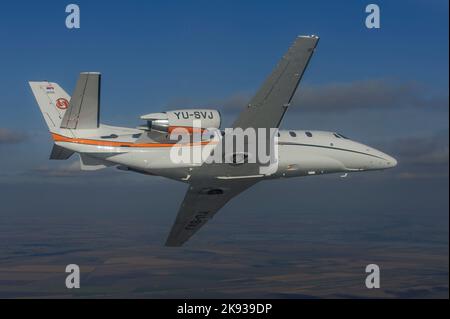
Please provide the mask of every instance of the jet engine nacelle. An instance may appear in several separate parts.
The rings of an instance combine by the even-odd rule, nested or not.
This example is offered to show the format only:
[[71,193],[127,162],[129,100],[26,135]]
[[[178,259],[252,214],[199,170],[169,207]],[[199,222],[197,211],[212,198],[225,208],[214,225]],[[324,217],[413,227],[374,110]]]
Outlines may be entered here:
[[168,133],[177,128],[184,128],[192,133],[194,129],[200,129],[200,131],[210,128],[220,128],[221,120],[220,114],[217,110],[207,109],[184,109],[182,110],[176,110],[158,113],[153,113],[141,116],[142,119],[147,121],[147,126],[141,128],[148,130],[152,130],[161,132]]

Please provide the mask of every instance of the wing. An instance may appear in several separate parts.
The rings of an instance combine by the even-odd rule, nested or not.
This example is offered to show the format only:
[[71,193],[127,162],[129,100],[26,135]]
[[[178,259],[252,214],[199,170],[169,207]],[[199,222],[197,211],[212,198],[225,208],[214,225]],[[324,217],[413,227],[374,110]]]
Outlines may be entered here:
[[190,185],[183,202],[180,208],[174,224],[166,242],[166,246],[180,246],[198,231],[207,221],[213,217],[215,213],[225,205],[228,201],[256,183],[259,180],[252,179],[238,180],[215,180],[194,182]]
[[317,36],[299,36],[280,61],[269,77],[266,80],[263,85],[234,123],[233,128],[239,127],[245,129],[250,127],[257,128],[275,128],[279,127],[281,121],[289,105],[301,79],[319,39]]

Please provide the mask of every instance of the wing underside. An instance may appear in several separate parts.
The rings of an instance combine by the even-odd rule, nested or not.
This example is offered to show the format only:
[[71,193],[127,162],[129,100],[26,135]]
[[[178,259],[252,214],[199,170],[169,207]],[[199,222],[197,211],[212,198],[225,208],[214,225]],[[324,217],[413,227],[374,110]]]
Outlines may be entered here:
[[225,181],[217,180],[197,182],[191,183],[179,210],[177,217],[166,242],[166,246],[180,246],[198,231],[207,221],[213,217],[215,213],[225,205],[228,201],[256,183],[258,180],[250,179],[238,180]]

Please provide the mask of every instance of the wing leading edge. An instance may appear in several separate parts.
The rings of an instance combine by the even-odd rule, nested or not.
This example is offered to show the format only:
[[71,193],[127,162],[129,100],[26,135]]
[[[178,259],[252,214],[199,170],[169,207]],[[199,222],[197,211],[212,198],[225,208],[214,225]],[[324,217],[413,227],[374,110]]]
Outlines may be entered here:
[[259,90],[239,116],[232,126],[235,128],[240,128],[245,129],[250,127],[257,128],[278,128],[283,117],[289,105],[301,79],[310,59],[319,40],[318,36],[299,36],[279,62],[275,68]]
[[207,221],[213,217],[215,213],[223,207],[228,201],[256,183],[259,180],[251,179],[239,180],[213,180],[201,182],[193,182],[189,187],[170,233],[166,242],[166,246],[180,246],[198,231]]

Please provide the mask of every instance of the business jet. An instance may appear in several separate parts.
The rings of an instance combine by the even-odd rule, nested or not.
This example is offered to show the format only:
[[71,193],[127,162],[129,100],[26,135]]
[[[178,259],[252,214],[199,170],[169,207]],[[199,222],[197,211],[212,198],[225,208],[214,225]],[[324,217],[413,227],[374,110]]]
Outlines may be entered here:
[[219,130],[223,139],[227,139],[226,130],[220,130],[221,118],[218,110],[206,109],[189,109],[168,111],[143,115],[144,124],[135,128],[117,127],[99,123],[101,73],[94,72],[81,73],[71,98],[57,83],[45,81],[33,81],[29,83],[54,141],[50,160],[66,160],[76,152],[79,156],[82,170],[96,170],[113,166],[119,169],[143,174],[162,176],[189,184],[187,192],[166,242],[166,246],[181,246],[224,206],[228,201],[260,181],[270,179],[309,176],[333,173],[345,174],[357,172],[388,169],[396,166],[398,162],[394,158],[369,146],[356,142],[337,132],[294,130],[277,130],[290,103],[319,40],[316,35],[308,36],[298,36],[254,97],[248,102],[230,129],[276,129],[276,134],[266,134],[265,140],[275,141],[277,153],[275,162],[268,164],[272,169],[261,170],[261,164],[248,160],[255,156],[250,151],[226,153],[221,157],[232,160],[211,163],[203,159],[199,162],[173,161],[172,156],[174,148],[193,150],[201,150],[213,144],[220,145],[202,134],[200,139],[189,139],[180,145],[179,138],[173,139],[171,132],[183,128],[187,135],[196,135],[194,122],[200,120],[200,128],[202,132],[213,129]]

